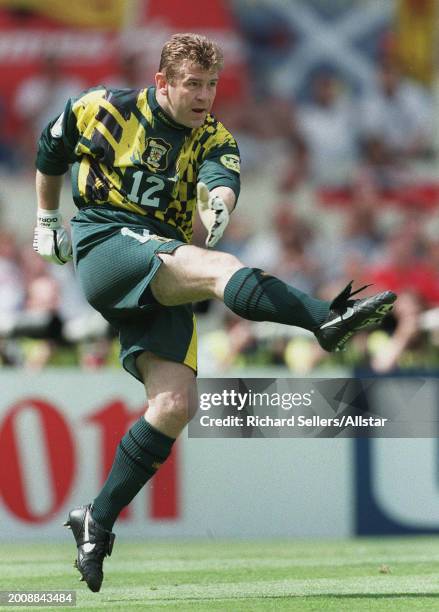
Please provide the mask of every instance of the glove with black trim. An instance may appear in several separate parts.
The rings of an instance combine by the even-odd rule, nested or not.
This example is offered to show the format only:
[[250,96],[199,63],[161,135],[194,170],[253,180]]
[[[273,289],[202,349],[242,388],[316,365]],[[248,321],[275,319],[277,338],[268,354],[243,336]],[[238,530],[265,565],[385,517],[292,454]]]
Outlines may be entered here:
[[37,225],[34,231],[33,248],[41,257],[47,261],[61,265],[72,259],[72,248],[70,236],[62,225],[62,216],[59,210],[46,210],[39,208],[37,212]]
[[205,243],[206,247],[211,247],[215,246],[222,236],[228,224],[230,216],[227,207],[222,198],[216,195],[212,196],[207,186],[200,181],[197,185],[197,208],[202,222],[208,233]]

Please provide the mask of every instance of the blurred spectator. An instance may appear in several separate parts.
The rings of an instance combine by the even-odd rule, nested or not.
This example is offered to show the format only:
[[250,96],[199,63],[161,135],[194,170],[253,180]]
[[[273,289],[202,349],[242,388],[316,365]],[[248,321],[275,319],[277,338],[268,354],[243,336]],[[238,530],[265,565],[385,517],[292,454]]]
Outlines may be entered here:
[[390,236],[381,263],[370,268],[366,273],[366,277],[374,284],[376,289],[380,290],[385,287],[396,292],[399,296],[392,315],[395,320],[395,328],[390,339],[376,351],[372,358],[371,365],[374,370],[383,373],[388,372],[398,366],[400,359],[405,351],[421,341],[423,337],[420,321],[420,316],[426,309],[439,305],[439,275],[435,260],[428,256],[427,245],[422,230],[421,218],[417,217],[407,218],[402,227],[394,234]]
[[24,304],[25,294],[25,289],[23,276],[19,264],[19,251],[13,235],[5,230],[0,230],[0,364],[11,365],[17,362],[18,358],[15,344],[7,339],[7,333]]
[[262,3],[233,0],[233,11],[246,45],[248,68],[251,74],[251,81],[255,98],[261,100],[272,93],[272,83],[273,75],[278,67],[295,45],[295,36],[291,27],[284,15],[282,7],[276,6],[276,3]]
[[89,369],[104,366],[112,357],[112,344],[113,336],[106,321],[87,304],[73,275],[72,267],[68,265],[61,268],[49,265],[29,247],[21,248],[19,255],[14,243],[4,231],[0,236],[0,279],[2,286],[0,299],[0,363],[11,365],[20,365],[38,369],[57,361],[71,364],[75,363]]
[[85,84],[77,77],[65,74],[56,57],[52,55],[46,55],[42,60],[40,72],[22,81],[16,92],[15,101],[15,112],[20,121],[20,127],[18,138],[20,156],[24,162],[33,167],[36,146],[40,133],[49,121],[53,119],[62,112],[67,101],[70,97],[78,95],[85,88]]
[[8,170],[16,170],[17,168],[16,143],[12,136],[7,134],[6,125],[6,115],[5,102],[0,95],[0,168],[3,167]]
[[28,367],[39,369],[48,364],[62,338],[62,323],[59,316],[60,294],[59,285],[51,274],[48,264],[36,255],[30,246],[22,251],[22,257],[23,273],[26,285],[26,297],[23,310],[17,319],[11,332],[14,337],[24,337],[35,340],[27,343],[24,347],[23,364]]
[[[350,98],[344,91],[342,82],[331,72],[324,71],[317,74],[314,78],[312,84],[312,97],[310,102],[298,106],[297,115],[298,130],[302,138],[306,153],[308,177],[315,186],[322,186],[345,185],[350,183],[350,178],[358,160],[357,139],[358,135],[352,102]],[[295,186],[291,179],[296,173],[295,162],[294,159],[282,180],[282,188],[286,189]]]
[[142,55],[135,53],[128,53],[121,51],[119,57],[119,63],[117,72],[110,74],[102,79],[102,84],[109,88],[134,89],[138,89],[143,88],[153,83],[154,74],[147,74],[145,67],[145,59]]
[[366,275],[370,282],[374,283],[377,291],[385,289],[391,290],[400,295],[405,292],[416,294],[425,307],[439,305],[439,274],[425,255],[426,243],[422,233],[422,225],[414,220],[409,218],[399,230],[389,237],[384,253],[379,263],[371,267],[366,271]]
[[199,362],[205,376],[215,374],[219,371],[225,371],[230,368],[258,366],[284,365],[283,356],[286,343],[285,337],[281,334],[260,334],[261,329],[260,325],[238,317],[221,305],[218,309],[215,324],[210,330],[206,330],[200,337],[199,344]]
[[373,136],[371,135],[362,141],[362,162],[358,167],[354,175],[353,183],[354,189],[374,194],[377,196],[382,195],[412,184],[415,179],[414,174],[403,159],[394,155],[389,148],[384,140],[379,136]]
[[392,314],[392,317],[396,319],[396,327],[391,337],[384,342],[380,342],[377,350],[373,351],[374,343],[372,342],[370,348],[372,353],[371,360],[371,366],[374,371],[381,373],[386,373],[391,371],[398,367],[400,359],[407,350],[421,343],[423,336],[420,324],[420,315],[424,309],[424,305],[420,296],[416,292],[404,291],[399,295]]
[[[361,282],[364,276],[364,269],[376,263],[381,256],[384,239],[378,225],[378,211],[374,204],[364,201],[359,197],[353,201],[352,205],[344,211],[341,230],[337,225],[336,237],[332,235],[329,239],[320,237],[314,241],[313,257],[320,262],[320,279],[323,284],[334,283],[342,284],[346,279],[346,283],[352,279]],[[369,282],[366,277],[365,282]]]
[[431,152],[432,146],[433,112],[433,101],[431,96],[425,88],[403,76],[397,63],[391,59],[385,59],[378,68],[376,87],[367,93],[361,104],[359,117],[361,133],[366,149],[372,157],[380,157],[385,161],[395,162],[400,159],[408,159],[422,157]]
[[250,239],[241,254],[242,261],[245,265],[252,261],[252,266],[261,268],[278,276],[285,281],[306,292],[313,293],[318,282],[318,267],[311,254],[313,250],[314,236],[310,227],[306,222],[295,215],[292,209],[292,205],[281,203],[274,208],[272,220],[272,227],[265,232],[257,235]]
[[40,369],[47,365],[54,353],[61,338],[61,323],[57,311],[59,300],[59,294],[57,284],[49,275],[35,278],[29,285],[25,311],[21,320],[19,329],[20,335],[36,339],[36,342],[28,343],[25,353],[24,365],[33,369]]
[[14,237],[10,232],[4,230],[0,230],[0,312],[2,317],[19,311],[23,304],[24,300],[25,292],[22,274],[19,264],[19,250]]
[[253,170],[269,170],[280,156],[291,160],[288,168],[292,176],[288,179],[290,185],[295,186],[304,179],[305,150],[302,137],[299,132],[292,104],[282,99],[268,96],[263,100],[259,101],[249,96],[244,103],[237,105],[236,103],[222,104],[218,114],[225,126],[235,134],[239,145],[242,159],[242,169],[244,173]]
[[[233,216],[233,223],[229,224],[224,235],[219,244],[219,249],[232,254],[239,258],[244,251],[249,240],[250,240],[253,233],[253,224],[251,219],[239,214],[239,212],[235,212]],[[203,234],[205,238],[205,231],[203,228]]]

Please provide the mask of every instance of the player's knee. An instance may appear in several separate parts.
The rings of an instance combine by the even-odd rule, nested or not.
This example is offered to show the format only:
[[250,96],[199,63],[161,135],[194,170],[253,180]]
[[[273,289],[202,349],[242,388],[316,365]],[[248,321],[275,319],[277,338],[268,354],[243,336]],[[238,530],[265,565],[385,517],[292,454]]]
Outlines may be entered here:
[[159,394],[150,400],[150,408],[160,413],[161,419],[184,426],[193,416],[197,407],[190,400],[191,395],[189,390],[183,389],[176,391],[166,391]]
[[215,290],[216,296],[222,299],[225,286],[236,271],[244,267],[238,258],[233,255],[226,253],[220,253],[221,256],[218,262],[217,269],[218,274],[217,274]]

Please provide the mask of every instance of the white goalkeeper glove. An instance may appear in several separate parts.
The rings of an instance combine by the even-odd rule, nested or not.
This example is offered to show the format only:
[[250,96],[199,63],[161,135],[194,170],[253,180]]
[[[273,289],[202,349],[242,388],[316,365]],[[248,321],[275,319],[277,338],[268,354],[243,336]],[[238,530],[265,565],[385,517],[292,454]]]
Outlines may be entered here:
[[229,221],[229,213],[225,203],[219,196],[212,196],[209,191],[208,187],[200,181],[197,185],[197,208],[202,222],[208,233],[205,243],[206,247],[214,247],[223,235]]
[[33,248],[41,257],[47,261],[61,265],[72,259],[72,249],[70,236],[62,225],[62,216],[59,210],[46,210],[39,208],[37,212],[37,225],[34,232]]

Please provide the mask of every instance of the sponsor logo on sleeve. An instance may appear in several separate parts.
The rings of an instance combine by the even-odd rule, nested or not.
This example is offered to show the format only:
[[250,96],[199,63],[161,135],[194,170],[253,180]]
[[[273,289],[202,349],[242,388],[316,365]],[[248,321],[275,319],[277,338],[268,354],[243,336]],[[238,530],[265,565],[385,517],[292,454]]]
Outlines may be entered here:
[[240,160],[238,156],[239,155],[231,154],[225,154],[221,156],[220,160],[221,164],[225,166],[227,168],[238,173],[240,172]]

